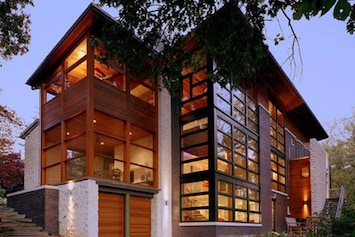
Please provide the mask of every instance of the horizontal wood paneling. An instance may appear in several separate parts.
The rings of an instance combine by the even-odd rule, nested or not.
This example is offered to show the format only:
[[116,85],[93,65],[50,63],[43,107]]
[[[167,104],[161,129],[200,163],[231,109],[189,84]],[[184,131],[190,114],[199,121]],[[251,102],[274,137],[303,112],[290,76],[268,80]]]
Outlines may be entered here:
[[133,237],[150,237],[151,235],[151,200],[152,199],[139,197],[131,196],[130,201],[130,236]]
[[85,110],[87,103],[88,90],[87,89],[87,80],[82,80],[75,84],[68,90],[66,92],[64,95],[63,105],[64,105],[63,115],[63,119],[65,119],[71,117],[72,115]]
[[126,120],[127,116],[124,114],[126,114],[126,110],[127,102],[126,104],[127,97],[126,93],[115,88],[106,83],[102,82],[98,80],[94,80],[94,105],[95,109],[113,116],[116,117]]
[[131,96],[127,93],[117,89],[108,84],[98,80],[95,80],[94,87],[94,106],[96,110],[132,123],[148,129],[152,131],[155,131],[157,125],[156,120],[157,118],[156,107],[153,106],[133,96]]
[[100,192],[99,195],[99,237],[124,237],[124,196],[120,195]]
[[[311,206],[310,183],[310,177],[302,177],[302,168],[306,167],[309,169],[310,164],[309,163],[309,159],[299,159],[297,160],[291,160],[289,164],[290,176],[290,208],[291,216],[297,218],[305,218],[310,215]],[[305,203],[306,200],[306,205]]]
[[62,95],[58,95],[58,96],[49,101],[45,104],[42,107],[42,116],[41,118],[44,129],[50,128],[52,126],[59,123],[61,119],[61,113],[62,115],[61,106]]

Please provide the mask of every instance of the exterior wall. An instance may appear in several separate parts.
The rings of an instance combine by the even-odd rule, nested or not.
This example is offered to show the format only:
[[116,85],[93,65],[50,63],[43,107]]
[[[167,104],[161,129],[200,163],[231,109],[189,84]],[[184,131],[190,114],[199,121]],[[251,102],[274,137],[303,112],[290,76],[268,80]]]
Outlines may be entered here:
[[171,152],[171,100],[170,96],[167,90],[164,90],[159,93],[158,105],[159,111],[158,119],[159,123],[158,145],[159,149],[158,154],[159,166],[159,187],[161,191],[157,194],[156,194],[152,200],[152,217],[151,215],[152,223],[152,231],[151,236],[162,236],[167,237],[172,236],[172,192],[171,181],[172,177]]
[[328,154],[321,145],[316,139],[311,139],[309,145],[310,153],[310,163],[311,185],[311,189],[312,207],[311,214],[313,214],[321,211],[324,207],[325,202],[329,195],[330,178],[329,173],[329,167]]
[[32,219],[34,223],[42,227],[46,231],[52,234],[58,234],[58,188],[51,186],[43,186],[31,191],[21,191],[14,193],[8,195],[8,206],[13,208],[20,213],[26,214],[26,216]]
[[89,237],[98,237],[98,186],[94,180],[82,180],[84,181],[72,182],[59,186],[59,215],[58,219],[59,223],[59,234],[65,236],[76,237],[80,237],[84,236]]
[[24,169],[25,167],[24,176],[24,190],[31,190],[36,188],[41,185],[40,179],[41,171],[41,155],[40,151],[41,147],[40,131],[40,127],[38,124],[25,138],[25,150]]

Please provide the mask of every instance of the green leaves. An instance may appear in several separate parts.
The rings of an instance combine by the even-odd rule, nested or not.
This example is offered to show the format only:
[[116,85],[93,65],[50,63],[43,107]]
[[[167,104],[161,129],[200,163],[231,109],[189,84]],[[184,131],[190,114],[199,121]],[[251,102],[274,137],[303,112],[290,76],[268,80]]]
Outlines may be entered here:
[[0,62],[0,66],[2,65],[1,61],[10,60],[13,56],[18,55],[24,54],[28,52],[28,45],[30,41],[30,29],[29,27],[31,23],[29,15],[24,12],[25,6],[33,6],[32,0],[10,0],[8,1],[0,1]]
[[351,12],[352,8],[350,4],[347,0],[338,0],[337,4],[335,6],[333,14],[334,18],[338,19],[343,21],[347,19]]

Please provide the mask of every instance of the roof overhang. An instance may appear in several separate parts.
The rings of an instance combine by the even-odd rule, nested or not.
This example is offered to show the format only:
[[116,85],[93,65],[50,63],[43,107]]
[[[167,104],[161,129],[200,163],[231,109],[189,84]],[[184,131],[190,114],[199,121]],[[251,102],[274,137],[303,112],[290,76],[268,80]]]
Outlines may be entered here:
[[92,25],[100,20],[116,22],[114,18],[113,18],[94,3],[91,3],[61,39],[43,61],[35,71],[26,82],[27,85],[31,85],[32,89],[37,89],[40,85],[43,80],[48,75],[44,74],[52,69],[57,66],[59,66],[55,64],[65,55],[72,45],[76,43],[90,28]]
[[267,59],[268,74],[265,78],[265,83],[269,92],[286,115],[291,120],[303,131],[304,131],[309,138],[314,138],[318,140],[322,140],[328,138],[328,135],[314,114],[293,84],[277,62],[271,53],[269,53]]

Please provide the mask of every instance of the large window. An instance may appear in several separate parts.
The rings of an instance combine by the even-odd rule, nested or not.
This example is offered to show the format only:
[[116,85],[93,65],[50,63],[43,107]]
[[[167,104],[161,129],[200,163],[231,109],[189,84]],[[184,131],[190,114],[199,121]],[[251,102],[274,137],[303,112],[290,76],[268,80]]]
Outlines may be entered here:
[[207,93],[208,89],[207,76],[207,62],[206,56],[204,56],[202,65],[199,69],[194,71],[192,68],[188,67],[184,68],[182,72],[182,78],[181,83],[182,81],[181,89],[182,87],[181,94],[181,114],[183,115],[207,106]]
[[272,189],[277,190],[282,192],[286,192],[286,168],[285,153],[284,155],[285,149],[285,131],[284,127],[285,125],[283,113],[270,101],[269,102],[270,124],[271,153],[271,179]]
[[250,130],[255,133],[258,133],[258,113],[256,99],[256,91],[253,87],[242,84],[238,89],[232,90],[231,91],[229,83],[225,87],[221,87],[217,82],[215,85],[215,89],[217,93],[216,98],[216,106],[217,108],[243,126],[247,127]]
[[63,91],[68,89],[81,80],[87,77],[87,40],[85,37],[73,50],[65,59],[63,63],[56,69],[48,79],[44,86],[45,94],[45,102],[46,102],[52,99],[63,92]]
[[285,158],[282,156],[274,152],[271,152],[271,169],[272,185],[272,189],[277,190],[282,192],[286,192],[286,165]]
[[235,177],[239,179],[247,181],[254,184],[259,184],[259,163],[258,142],[257,138],[250,134],[248,135],[236,127],[220,118],[217,118],[217,170],[226,173]]

